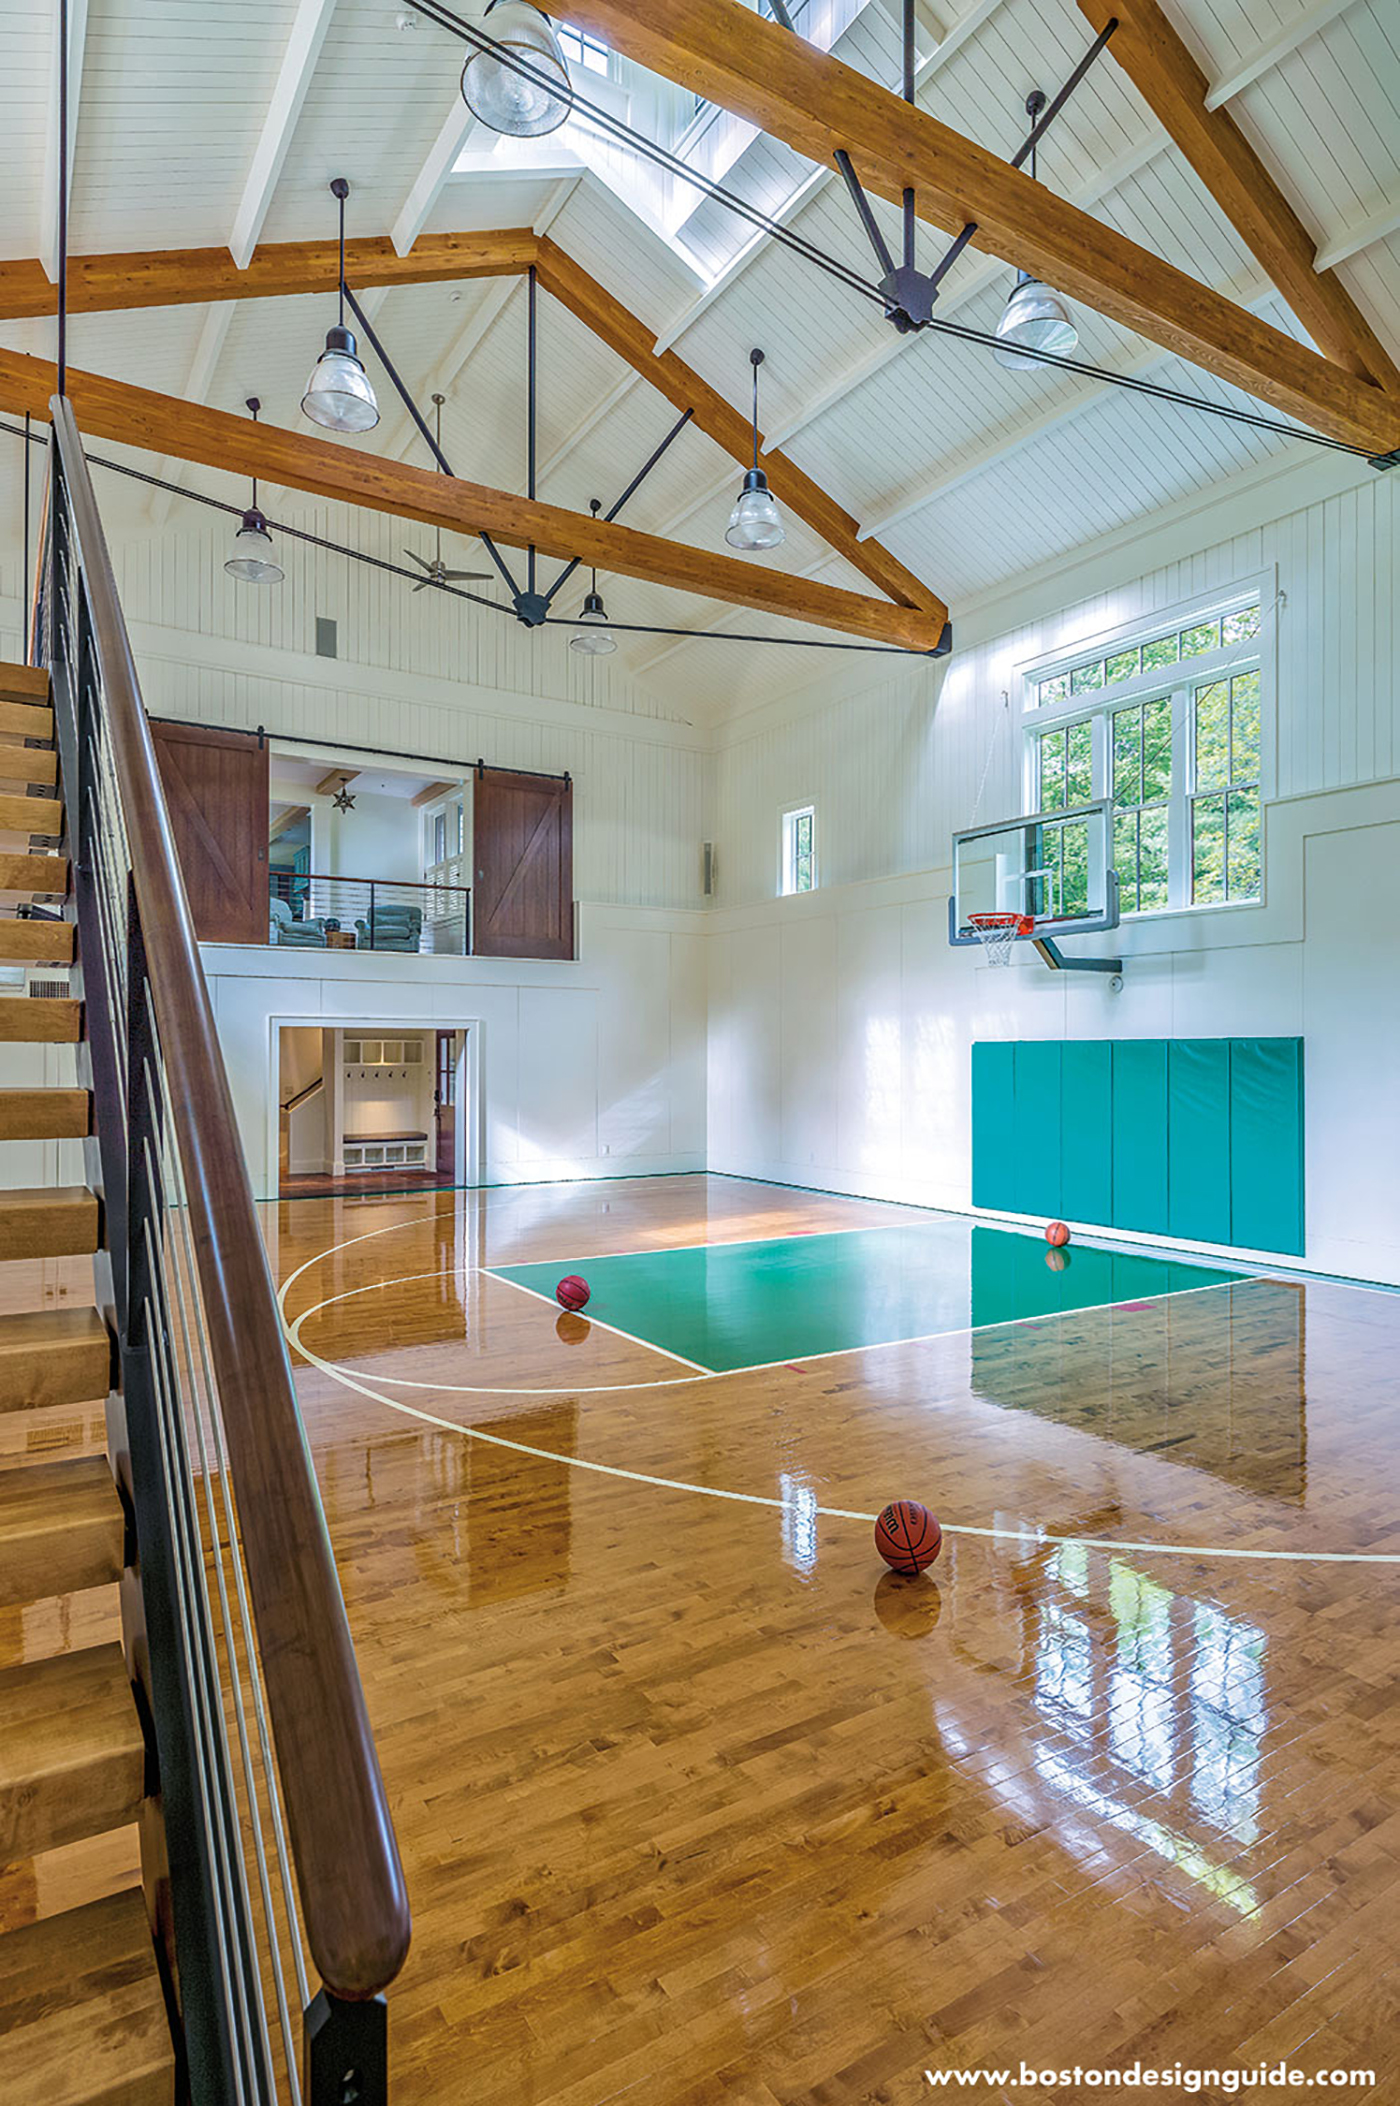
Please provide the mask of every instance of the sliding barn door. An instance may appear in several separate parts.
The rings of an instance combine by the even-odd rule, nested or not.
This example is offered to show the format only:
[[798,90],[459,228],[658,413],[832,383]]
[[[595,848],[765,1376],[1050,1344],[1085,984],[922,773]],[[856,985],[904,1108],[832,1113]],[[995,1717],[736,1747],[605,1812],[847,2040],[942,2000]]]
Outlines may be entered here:
[[474,792],[474,881],[472,901],[473,951],[476,955],[514,958],[567,959],[573,958],[572,795],[570,779],[489,769],[476,774]]
[[269,804],[267,747],[254,735],[152,722],[151,731],[196,934],[201,940],[266,944],[269,930],[268,857]]

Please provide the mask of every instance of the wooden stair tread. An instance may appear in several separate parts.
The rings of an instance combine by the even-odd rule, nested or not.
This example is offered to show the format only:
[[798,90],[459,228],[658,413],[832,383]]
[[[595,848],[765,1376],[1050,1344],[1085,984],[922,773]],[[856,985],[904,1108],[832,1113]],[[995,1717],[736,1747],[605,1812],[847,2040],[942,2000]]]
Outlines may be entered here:
[[100,1215],[96,1195],[84,1186],[44,1188],[20,1188],[0,1192],[0,1259],[90,1254],[99,1248]]
[[47,705],[50,691],[49,676],[45,668],[7,661],[0,663],[0,698],[17,703],[36,705]]
[[87,1456],[0,1470],[0,1603],[10,1605],[34,1602],[116,1582],[123,1569],[124,1515],[106,1456]]
[[76,956],[76,927],[71,921],[44,918],[22,919],[15,916],[0,916],[0,960],[15,962],[71,964]]
[[31,703],[17,703],[0,697],[0,734],[10,738],[52,740],[55,734],[53,710],[49,707]]
[[91,1093],[76,1087],[0,1087],[0,1139],[39,1139],[83,1138],[91,1131]]
[[0,1860],[11,1862],[124,1826],[135,1820],[143,1796],[145,1757],[143,1738],[119,1642],[57,1655],[0,1672]]
[[0,850],[0,891],[65,898],[67,894],[69,881],[69,863],[67,857]]
[[172,2106],[175,2065],[164,2001],[141,1891],[133,1887],[22,1928],[0,1938],[0,2106]]
[[72,997],[0,996],[0,1042],[21,1043],[77,1043],[82,1035],[82,1003]]
[[111,1374],[111,1339],[106,1325],[96,1308],[67,1307],[0,1315],[0,1412],[99,1401],[107,1396]]
[[59,754],[51,747],[38,747],[5,740],[0,736],[0,781],[56,786],[58,778]]
[[57,838],[63,831],[63,802],[58,797],[41,797],[0,793],[0,830]]

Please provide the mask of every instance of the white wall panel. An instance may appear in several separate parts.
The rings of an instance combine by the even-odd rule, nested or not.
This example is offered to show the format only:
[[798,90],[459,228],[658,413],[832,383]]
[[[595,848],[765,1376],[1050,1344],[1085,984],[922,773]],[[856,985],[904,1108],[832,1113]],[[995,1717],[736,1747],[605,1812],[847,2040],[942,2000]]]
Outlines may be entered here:
[[[718,751],[715,802],[720,892],[711,941],[710,1160],[716,1169],[935,1205],[970,1205],[970,1045],[975,1039],[1304,1034],[1308,1080],[1309,1262],[1323,1269],[1400,1282],[1400,1195],[1387,1169],[1396,1151],[1383,1117],[1378,1147],[1368,1139],[1376,1078],[1391,1073],[1400,1021],[1389,990],[1397,978],[1388,894],[1400,847],[1400,786],[1394,777],[1400,697],[1392,623],[1396,487],[1377,475],[1298,511],[1133,576],[1128,552],[1099,566],[1110,586],[956,654],[945,669],[917,667],[856,693],[829,686],[735,727]],[[1071,948],[1124,951],[1125,983],[1048,972],[1027,950],[1006,973],[946,944],[949,836],[957,828],[1021,810],[1019,730],[1012,717],[1022,665],[1179,604],[1262,576],[1266,606],[1281,593],[1266,659],[1267,741],[1274,752],[1265,903],[1216,915],[1152,916]],[[816,805],[820,890],[802,899],[775,899],[779,819],[784,804],[809,799]]]

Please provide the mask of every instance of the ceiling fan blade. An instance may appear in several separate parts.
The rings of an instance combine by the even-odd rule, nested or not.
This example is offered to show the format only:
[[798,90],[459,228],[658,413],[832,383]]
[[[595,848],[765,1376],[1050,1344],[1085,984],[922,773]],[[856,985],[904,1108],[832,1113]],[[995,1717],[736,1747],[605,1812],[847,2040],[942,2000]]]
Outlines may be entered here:
[[471,572],[447,569],[442,573],[444,580],[452,581],[487,580],[493,575],[489,573]]
[[412,560],[418,562],[422,568],[430,573],[433,567],[431,563],[413,550],[405,548],[402,552]]
[[435,582],[431,576],[424,578],[412,587],[412,591],[416,594],[429,587]]

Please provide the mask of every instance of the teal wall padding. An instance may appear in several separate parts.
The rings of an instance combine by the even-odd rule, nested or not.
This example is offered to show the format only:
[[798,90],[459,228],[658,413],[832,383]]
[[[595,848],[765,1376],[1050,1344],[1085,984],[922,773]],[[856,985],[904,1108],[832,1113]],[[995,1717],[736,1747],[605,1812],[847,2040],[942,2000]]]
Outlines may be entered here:
[[1168,1095],[1167,1042],[1158,1040],[1126,1040],[1113,1043],[1111,1117],[1113,1168],[1112,1209],[1108,1219],[1113,1226],[1163,1234],[1168,1233]]
[[1174,1238],[1197,1243],[1230,1244],[1232,1215],[1230,1129],[1230,1041],[1221,1039],[1178,1039],[1168,1042],[1168,1233]]
[[1014,1151],[1011,1110],[1014,1104],[1014,1076],[1015,1046],[1009,1042],[976,1042],[972,1048],[972,1198],[975,1206],[996,1210],[1007,1206],[1005,1195],[1015,1187]]
[[973,1204],[988,1210],[1089,1223],[1210,1243],[1299,1255],[1305,1251],[1303,1043],[1297,1038],[980,1042],[973,1046]]
[[1305,1234],[1302,1165],[1304,1138],[1302,1043],[1299,1039],[1239,1039],[1231,1042],[1230,1146],[1233,1208],[1231,1241],[1238,1246],[1302,1254]]
[[1104,1115],[1112,1095],[1112,1047],[1108,1042],[1067,1041],[1062,1044],[1060,1113],[1062,1129],[1060,1212],[1067,1219],[1107,1222],[1111,1221],[1113,1181],[1111,1120]]
[[1061,1212],[1061,1149],[1062,1133],[1061,1094],[1062,1048],[1059,1041],[1018,1042],[1015,1051],[1013,1128],[1017,1185],[1024,1196],[1024,1211],[1055,1217]]

